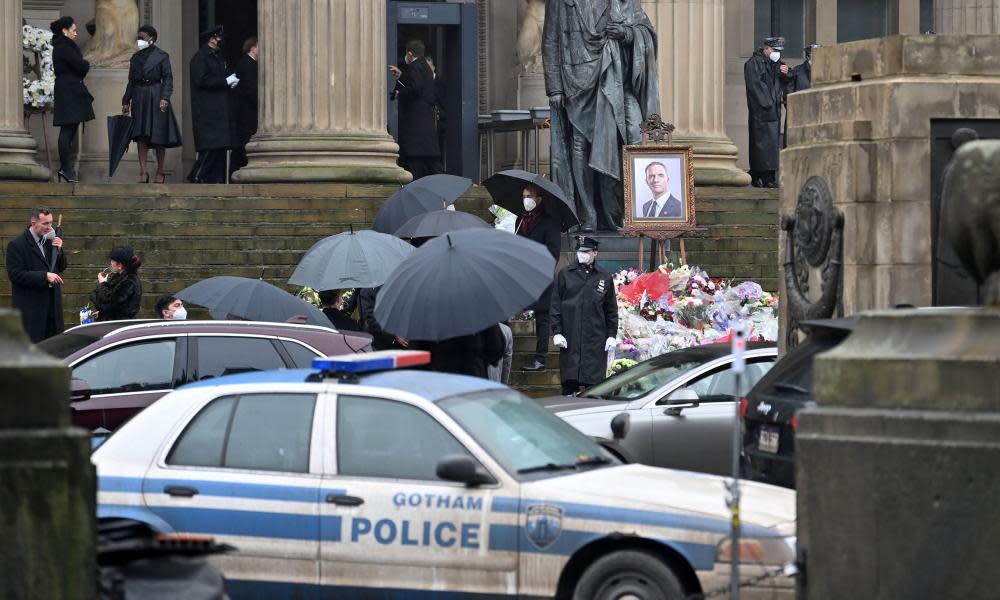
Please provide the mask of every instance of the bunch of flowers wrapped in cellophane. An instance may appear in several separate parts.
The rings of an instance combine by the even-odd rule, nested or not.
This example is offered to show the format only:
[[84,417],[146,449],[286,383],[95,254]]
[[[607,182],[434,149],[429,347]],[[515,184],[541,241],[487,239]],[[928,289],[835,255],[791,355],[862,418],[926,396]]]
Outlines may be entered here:
[[747,281],[734,285],[726,280],[712,278],[702,269],[688,265],[673,266],[666,263],[653,272],[640,274],[633,269],[618,272],[613,277],[616,287],[619,312],[619,344],[616,350],[616,358],[640,361],[677,349],[729,340],[732,324],[743,320],[749,328],[751,341],[776,341],[778,334],[777,311],[777,296],[764,291],[758,283]]

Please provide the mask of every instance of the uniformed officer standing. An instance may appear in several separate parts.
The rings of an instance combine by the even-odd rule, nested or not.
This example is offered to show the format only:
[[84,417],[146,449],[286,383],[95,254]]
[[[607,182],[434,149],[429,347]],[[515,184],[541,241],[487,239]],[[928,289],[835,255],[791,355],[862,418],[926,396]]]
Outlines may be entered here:
[[551,302],[551,319],[554,345],[560,348],[560,368],[562,395],[570,395],[606,379],[607,363],[607,351],[615,345],[618,326],[617,301],[611,274],[597,266],[598,242],[590,237],[582,237],[578,244],[576,261],[562,269],[557,275]]

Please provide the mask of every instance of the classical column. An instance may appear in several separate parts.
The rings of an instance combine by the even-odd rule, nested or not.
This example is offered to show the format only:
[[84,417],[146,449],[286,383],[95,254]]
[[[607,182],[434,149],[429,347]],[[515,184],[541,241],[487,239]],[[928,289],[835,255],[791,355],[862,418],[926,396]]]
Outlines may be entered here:
[[22,70],[22,0],[0,0],[0,53],[0,180],[48,180],[50,175],[49,171],[35,162],[36,142],[25,130],[23,113]]
[[726,135],[724,118],[725,52],[726,41],[724,35],[725,0],[642,0],[642,4],[658,35],[658,73],[663,119],[678,127],[673,137],[674,143],[693,146],[695,161],[695,179],[697,185],[744,186],[751,184],[749,175],[736,167],[738,148]]
[[385,0],[257,0],[260,52],[259,129],[247,147],[249,164],[234,175],[235,182],[337,181],[406,183],[411,176],[397,165],[398,146],[387,133],[386,116],[387,91]]
[[934,0],[933,4],[934,14],[934,31],[939,34],[995,34],[1000,33],[1000,0]]

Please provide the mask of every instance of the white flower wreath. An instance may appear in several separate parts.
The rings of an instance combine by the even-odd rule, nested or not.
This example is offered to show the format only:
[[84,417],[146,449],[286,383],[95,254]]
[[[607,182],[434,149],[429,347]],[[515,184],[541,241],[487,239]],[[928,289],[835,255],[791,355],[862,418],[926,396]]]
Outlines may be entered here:
[[23,76],[23,102],[25,107],[36,110],[45,110],[52,107],[54,103],[54,89],[55,77],[52,58],[53,48],[51,42],[52,34],[48,31],[25,24],[22,29],[22,47],[34,53],[39,67],[40,78],[36,79]]

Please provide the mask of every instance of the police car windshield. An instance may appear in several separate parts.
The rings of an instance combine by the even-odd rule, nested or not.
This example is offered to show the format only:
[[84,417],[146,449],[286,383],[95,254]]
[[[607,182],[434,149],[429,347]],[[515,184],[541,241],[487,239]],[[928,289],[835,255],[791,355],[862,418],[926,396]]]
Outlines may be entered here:
[[519,479],[538,478],[567,474],[578,470],[598,468],[619,463],[591,439],[529,398],[515,391],[495,389],[450,397],[442,400],[437,404],[454,419],[499,463],[513,476]]

